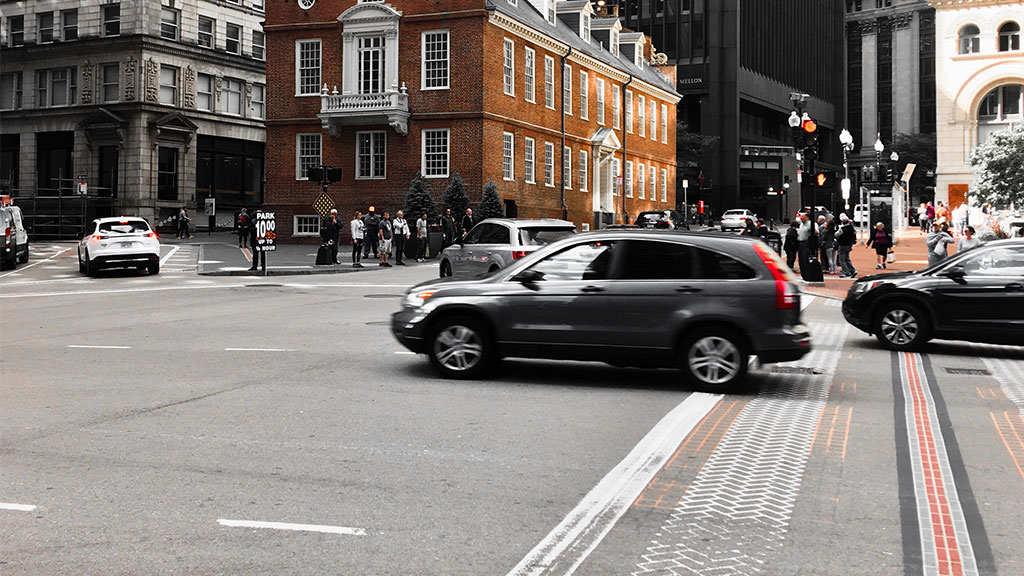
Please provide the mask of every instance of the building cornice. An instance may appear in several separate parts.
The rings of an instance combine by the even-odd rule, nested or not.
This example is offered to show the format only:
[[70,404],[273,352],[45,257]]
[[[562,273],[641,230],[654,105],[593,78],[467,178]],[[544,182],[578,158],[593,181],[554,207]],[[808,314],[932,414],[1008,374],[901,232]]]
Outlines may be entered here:
[[933,8],[937,10],[954,9],[961,9],[1005,5],[1020,4],[1019,0],[927,0],[928,4]]

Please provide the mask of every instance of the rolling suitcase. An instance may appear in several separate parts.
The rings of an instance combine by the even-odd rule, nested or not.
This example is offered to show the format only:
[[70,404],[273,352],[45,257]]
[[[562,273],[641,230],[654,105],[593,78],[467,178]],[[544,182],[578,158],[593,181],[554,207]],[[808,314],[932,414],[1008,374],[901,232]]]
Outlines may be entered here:
[[330,250],[327,244],[322,244],[319,248],[317,252],[316,260],[315,265],[332,265]]

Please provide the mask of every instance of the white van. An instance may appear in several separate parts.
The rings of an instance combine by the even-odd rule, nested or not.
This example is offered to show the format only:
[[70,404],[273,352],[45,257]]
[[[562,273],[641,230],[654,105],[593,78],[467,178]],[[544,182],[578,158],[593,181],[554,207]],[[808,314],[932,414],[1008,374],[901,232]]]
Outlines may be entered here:
[[854,206],[853,215],[853,221],[856,226],[867,225],[869,220],[869,212],[867,204],[858,204]]
[[0,235],[0,269],[7,268],[15,268],[19,262],[24,263],[28,262],[29,256],[29,244],[27,232],[25,228],[21,209],[13,205],[2,205],[0,209]]

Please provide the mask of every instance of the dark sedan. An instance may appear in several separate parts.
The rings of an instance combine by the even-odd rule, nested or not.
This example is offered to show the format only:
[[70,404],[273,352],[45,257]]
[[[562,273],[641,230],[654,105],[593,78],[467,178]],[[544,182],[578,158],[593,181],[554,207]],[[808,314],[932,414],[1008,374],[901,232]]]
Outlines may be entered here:
[[799,281],[764,242],[733,236],[718,237],[678,231],[610,230],[572,236],[542,248],[485,278],[462,281],[447,279],[423,283],[407,291],[401,310],[392,316],[392,332],[410,350],[428,355],[433,366],[445,377],[474,378],[483,375],[501,356],[602,361],[618,366],[681,367],[688,380],[698,389],[720,391],[736,389],[747,371],[749,358],[755,354],[762,363],[798,360],[810,350],[810,334],[801,321]]
[[851,288],[843,304],[843,314],[848,322],[865,332],[875,335],[882,345],[892,350],[917,350],[932,338],[1004,344],[1024,345],[1024,240],[991,241],[977,248],[959,253],[923,271],[877,275],[859,279]]

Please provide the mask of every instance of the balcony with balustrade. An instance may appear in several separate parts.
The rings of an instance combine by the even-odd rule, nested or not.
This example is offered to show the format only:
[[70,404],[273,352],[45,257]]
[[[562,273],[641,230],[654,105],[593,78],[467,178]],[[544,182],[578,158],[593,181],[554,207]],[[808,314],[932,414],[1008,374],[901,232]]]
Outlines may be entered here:
[[322,122],[322,126],[334,136],[339,136],[343,127],[357,125],[370,125],[389,124],[398,134],[406,135],[408,131],[408,119],[410,115],[406,84],[402,83],[401,87],[394,87],[382,93],[359,94],[355,93],[351,94],[339,93],[337,87],[329,91],[326,83],[321,89],[321,110],[318,116]]

